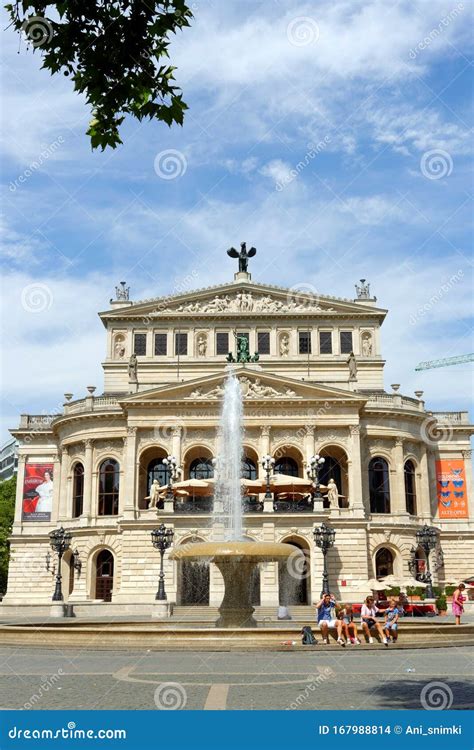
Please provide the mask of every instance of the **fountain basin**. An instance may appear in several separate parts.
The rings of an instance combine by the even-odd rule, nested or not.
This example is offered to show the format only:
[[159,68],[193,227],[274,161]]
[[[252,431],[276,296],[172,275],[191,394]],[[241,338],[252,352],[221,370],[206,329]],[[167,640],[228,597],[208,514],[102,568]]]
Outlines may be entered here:
[[304,555],[295,545],[283,543],[243,541],[219,541],[187,544],[176,548],[170,554],[170,559],[212,562],[216,564],[224,579],[225,591],[223,600],[219,608],[220,615],[215,625],[222,628],[235,628],[256,627],[257,624],[253,616],[254,608],[251,602],[252,578],[259,564],[269,562],[278,562],[287,560],[291,557],[299,557]]

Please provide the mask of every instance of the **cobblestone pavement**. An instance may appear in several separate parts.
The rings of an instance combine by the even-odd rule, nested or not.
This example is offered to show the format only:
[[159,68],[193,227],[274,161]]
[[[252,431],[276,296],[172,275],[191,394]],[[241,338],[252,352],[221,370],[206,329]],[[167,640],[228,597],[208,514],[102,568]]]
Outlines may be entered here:
[[473,666],[474,649],[466,647],[397,651],[384,650],[363,652],[362,647],[337,651],[257,653],[92,651],[0,647],[0,708],[5,709],[229,709],[420,709],[430,706],[460,709],[474,708]]

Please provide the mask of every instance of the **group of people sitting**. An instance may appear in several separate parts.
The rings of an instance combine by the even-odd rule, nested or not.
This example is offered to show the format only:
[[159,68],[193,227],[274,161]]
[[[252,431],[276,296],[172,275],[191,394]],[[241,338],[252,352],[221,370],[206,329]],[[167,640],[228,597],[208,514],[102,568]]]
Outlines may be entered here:
[[[328,632],[331,627],[336,629],[338,644],[345,647],[347,643],[354,645],[360,645],[358,627],[354,617],[353,607],[349,604],[339,605],[332,594],[325,594],[316,606],[318,623],[324,643],[328,644]],[[373,596],[368,596],[362,606],[361,611],[361,624],[362,632],[371,645],[374,641],[372,634],[374,630],[380,635],[381,641],[385,646],[389,646],[390,640],[396,643],[398,634],[398,622],[401,611],[400,603],[394,598],[390,598],[387,607],[383,608],[377,607]],[[384,623],[377,620],[378,614],[384,614]]]

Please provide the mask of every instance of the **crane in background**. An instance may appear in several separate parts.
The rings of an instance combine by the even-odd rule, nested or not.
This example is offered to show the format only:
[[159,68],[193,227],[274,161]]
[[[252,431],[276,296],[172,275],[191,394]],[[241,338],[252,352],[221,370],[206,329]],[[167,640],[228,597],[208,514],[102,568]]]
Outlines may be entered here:
[[427,370],[428,369],[438,368],[455,365],[469,362],[474,361],[474,352],[469,354],[461,355],[447,358],[428,361],[422,361],[415,367],[415,371]]

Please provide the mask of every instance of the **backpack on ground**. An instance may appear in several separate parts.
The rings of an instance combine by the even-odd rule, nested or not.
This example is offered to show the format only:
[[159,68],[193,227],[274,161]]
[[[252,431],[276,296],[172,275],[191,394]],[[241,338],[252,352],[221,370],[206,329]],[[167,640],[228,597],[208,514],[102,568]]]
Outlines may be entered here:
[[311,626],[304,626],[301,631],[302,635],[302,645],[316,645],[317,641],[312,630]]

